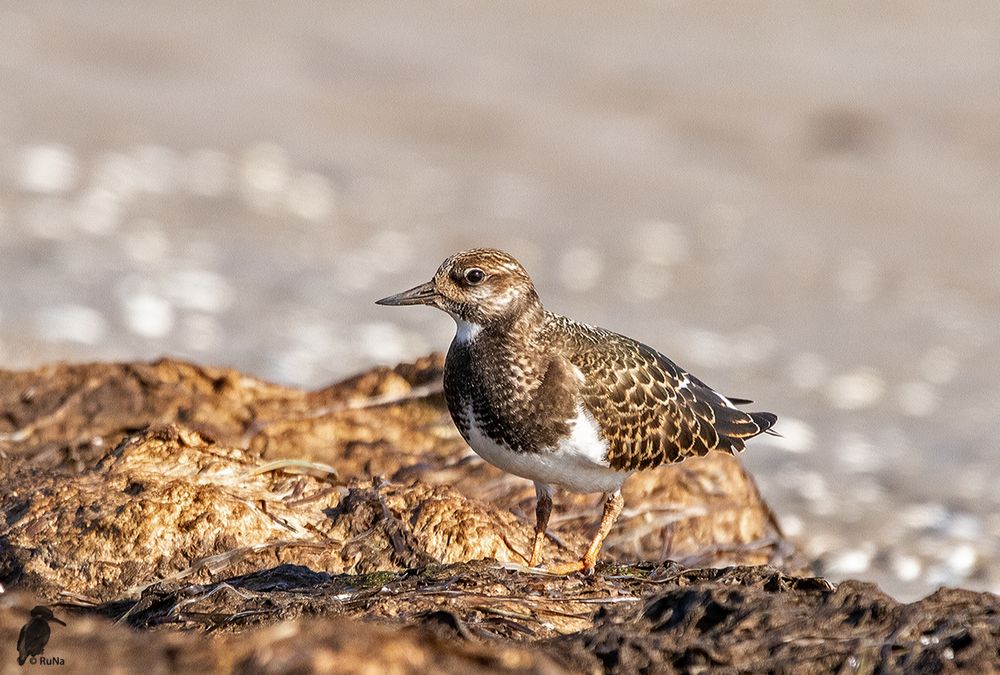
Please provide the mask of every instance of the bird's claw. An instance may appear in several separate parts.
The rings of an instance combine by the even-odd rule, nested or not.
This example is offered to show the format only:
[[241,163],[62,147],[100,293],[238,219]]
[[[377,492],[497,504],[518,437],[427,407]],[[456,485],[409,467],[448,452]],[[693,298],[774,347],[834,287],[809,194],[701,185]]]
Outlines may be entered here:
[[550,565],[545,569],[550,573],[557,575],[567,575],[582,572],[585,576],[589,576],[593,574],[594,566],[582,560],[564,563],[558,563]]

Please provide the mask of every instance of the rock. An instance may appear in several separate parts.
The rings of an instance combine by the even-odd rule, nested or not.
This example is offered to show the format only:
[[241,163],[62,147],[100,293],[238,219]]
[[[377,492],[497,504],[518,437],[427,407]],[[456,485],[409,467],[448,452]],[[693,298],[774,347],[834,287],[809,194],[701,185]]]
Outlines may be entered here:
[[[15,473],[0,484],[0,503],[7,525],[0,532],[0,570],[4,579],[54,599],[63,591],[100,600],[133,596],[147,586],[168,579],[207,582],[291,561],[335,574],[407,569],[433,561],[444,563],[489,558],[505,562],[524,562],[523,551],[530,549],[532,528],[505,510],[463,496],[450,487],[421,484],[402,485],[365,479],[336,482],[333,476],[290,473],[301,468],[260,459],[254,451],[219,446],[197,433],[173,425],[130,435],[91,469],[72,475],[34,470]],[[582,536],[569,538],[578,550],[586,546]],[[574,554],[565,551],[554,559],[565,560]]]
[[[165,360],[150,364],[49,365],[33,373],[0,372],[0,400],[7,410],[0,433],[7,471],[0,481],[0,508],[7,521],[0,533],[0,576],[50,598],[65,590],[100,600],[136,593],[151,583],[179,577],[203,583],[281,563],[296,563],[335,573],[402,569],[429,562],[454,563],[484,558],[523,564],[530,546],[534,494],[530,482],[500,472],[473,455],[453,428],[440,393],[442,359],[430,357],[392,369],[377,369],[315,392],[280,387],[230,371]],[[787,548],[754,484],[735,458],[720,454],[637,475],[626,484],[626,511],[607,542],[609,559],[659,559],[668,556],[690,563],[777,561]],[[563,561],[579,556],[601,512],[596,496],[564,494],[558,498],[546,560]],[[331,468],[316,476],[317,462]]]
[[[470,452],[451,424],[440,393],[441,358],[430,357],[391,369],[377,369],[315,392],[280,387],[231,371],[166,360],[148,364],[53,365],[28,372],[0,372],[0,570],[0,605],[0,644],[13,646],[32,606],[52,602],[68,627],[55,626],[46,654],[61,655],[69,672],[109,661],[123,670],[215,672],[245,671],[558,672],[736,670],[995,670],[1000,667],[1000,598],[947,589],[911,605],[901,605],[871,586],[850,581],[839,586],[805,575],[740,461],[720,454],[636,475],[626,485],[626,507],[594,575],[550,576],[524,568],[534,526],[531,483],[500,473]],[[597,496],[559,495],[545,559],[563,561],[579,557],[600,514]],[[189,634],[193,628],[215,634],[210,642]],[[721,569],[686,569],[705,565],[736,565]]]

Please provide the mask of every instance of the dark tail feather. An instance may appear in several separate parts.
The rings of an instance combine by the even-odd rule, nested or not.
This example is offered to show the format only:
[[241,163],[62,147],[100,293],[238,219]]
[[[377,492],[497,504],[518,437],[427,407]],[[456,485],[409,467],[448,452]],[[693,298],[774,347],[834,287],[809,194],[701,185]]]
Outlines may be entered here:
[[746,405],[754,403],[752,400],[748,399],[737,398],[727,397],[727,400],[731,403],[735,405]]
[[760,429],[760,433],[768,432],[773,435],[780,435],[775,432],[770,432],[771,427],[777,422],[777,417],[774,413],[760,412],[756,412],[754,413],[749,413],[750,417],[757,425]]

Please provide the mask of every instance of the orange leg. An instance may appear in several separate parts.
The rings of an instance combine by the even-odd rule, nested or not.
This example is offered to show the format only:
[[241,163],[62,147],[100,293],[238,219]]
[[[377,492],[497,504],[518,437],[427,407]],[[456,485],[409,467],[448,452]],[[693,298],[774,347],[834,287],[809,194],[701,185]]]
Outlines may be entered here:
[[558,574],[567,574],[579,571],[587,573],[593,570],[605,539],[622,511],[624,504],[624,499],[619,491],[609,494],[605,502],[604,510],[599,529],[581,561],[553,565],[547,568],[550,572]]
[[547,526],[552,507],[552,487],[546,484],[535,482],[536,496],[536,521],[535,534],[532,552],[529,564],[530,567],[535,567],[540,562],[542,545],[546,537]]

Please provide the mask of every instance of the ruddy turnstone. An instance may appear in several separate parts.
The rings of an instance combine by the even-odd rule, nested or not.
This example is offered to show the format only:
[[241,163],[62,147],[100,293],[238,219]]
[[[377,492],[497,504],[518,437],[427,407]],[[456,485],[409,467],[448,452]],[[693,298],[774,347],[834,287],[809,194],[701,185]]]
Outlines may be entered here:
[[607,495],[600,527],[581,561],[548,568],[553,572],[592,571],[604,541],[623,507],[622,484],[633,472],[675,462],[717,450],[734,453],[744,448],[744,441],[772,428],[778,417],[768,412],[744,412],[735,407],[752,401],[724,397],[655,350],[631,338],[600,328],[578,323],[544,309],[527,273],[519,262],[504,251],[482,248],[457,253],[443,262],[431,281],[376,302],[382,305],[431,305],[451,314],[458,327],[445,362],[444,391],[451,416],[464,439],[479,456],[502,470],[533,481],[537,496],[535,537],[529,565],[538,565],[552,504],[553,485],[584,493],[601,492]]

